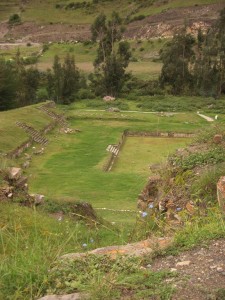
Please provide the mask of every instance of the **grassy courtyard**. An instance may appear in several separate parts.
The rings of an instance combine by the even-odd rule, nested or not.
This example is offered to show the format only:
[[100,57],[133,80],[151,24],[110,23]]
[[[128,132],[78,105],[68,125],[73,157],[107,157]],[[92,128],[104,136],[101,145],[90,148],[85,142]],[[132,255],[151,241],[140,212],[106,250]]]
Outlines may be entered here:
[[[82,131],[79,133],[74,133],[67,135],[60,133],[56,130],[49,137],[50,142],[44,155],[34,157],[29,171],[30,181],[30,187],[32,192],[43,193],[48,198],[61,203],[66,201],[89,201],[95,208],[124,209],[128,209],[135,210],[137,196],[142,189],[147,179],[150,174],[149,165],[162,161],[172,151],[185,145],[189,139],[143,138],[128,138],[116,164],[112,172],[103,173],[103,167],[107,161],[110,154],[105,150],[109,144],[116,144],[120,139],[122,132],[126,129],[142,131],[146,130],[151,131],[165,131],[192,132],[197,128],[204,126],[206,122],[193,113],[181,114],[177,114],[170,117],[161,117],[156,114],[126,113],[91,112],[76,110],[69,110],[68,113],[70,120],[70,127]],[[101,213],[112,221],[129,221],[134,220],[135,216],[130,214],[122,216],[119,214],[114,215],[108,213]]]

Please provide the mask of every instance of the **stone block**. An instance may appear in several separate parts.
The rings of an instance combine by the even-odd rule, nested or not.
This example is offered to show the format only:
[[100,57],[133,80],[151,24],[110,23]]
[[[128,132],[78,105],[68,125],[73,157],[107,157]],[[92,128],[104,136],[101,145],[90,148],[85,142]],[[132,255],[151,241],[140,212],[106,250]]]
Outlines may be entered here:
[[39,205],[43,203],[44,201],[44,195],[38,194],[31,194],[30,196],[34,199],[34,203],[35,205]]
[[217,135],[214,135],[213,140],[214,143],[216,144],[220,144],[222,142],[223,136],[219,134],[215,134]]
[[22,173],[22,169],[21,168],[13,167],[8,170],[8,175],[9,179],[13,180],[17,180],[21,177]]
[[219,205],[224,213],[225,213],[225,176],[222,176],[219,180],[217,184],[217,198]]

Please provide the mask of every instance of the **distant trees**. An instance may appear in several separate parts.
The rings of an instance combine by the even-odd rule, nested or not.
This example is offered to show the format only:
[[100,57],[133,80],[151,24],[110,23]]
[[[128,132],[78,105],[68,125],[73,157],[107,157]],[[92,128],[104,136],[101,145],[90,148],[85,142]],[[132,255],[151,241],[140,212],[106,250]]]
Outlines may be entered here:
[[189,34],[187,35],[185,31],[173,37],[172,41],[168,42],[161,51],[160,55],[163,65],[159,81],[162,87],[167,89],[174,94],[194,94],[206,96],[212,96],[216,98],[220,97],[221,93],[225,93],[225,8],[220,12],[220,17],[214,26],[204,35],[200,29],[196,39]]
[[160,83],[162,87],[170,86],[172,94],[181,94],[189,90],[193,83],[193,76],[190,69],[190,61],[194,54],[193,50],[193,46],[195,42],[194,38],[189,34],[183,33],[174,36],[172,40],[166,44],[160,54],[161,60],[162,58],[163,65],[160,78]]
[[91,28],[92,34],[92,40],[98,42],[97,56],[94,62],[94,73],[90,77],[91,84],[92,88],[97,95],[105,95],[118,96],[122,90],[123,87],[129,76],[126,71],[131,55],[129,43],[121,40],[123,31],[122,20],[116,12],[113,12],[110,20],[108,20],[104,14],[100,14],[95,20]]
[[4,60],[0,60],[0,111],[5,110],[11,109],[11,108],[15,107],[16,103],[16,98],[17,86],[18,84],[16,75],[15,71],[10,64],[6,63]]
[[53,98],[57,103],[68,104],[74,101],[76,97],[76,95],[79,90],[81,86],[81,78],[80,73],[77,67],[76,68],[74,57],[68,54],[65,58],[62,65],[59,58],[57,55],[55,56],[52,71],[48,69],[47,76],[47,89],[49,93],[49,96]]
[[32,104],[49,99],[54,99],[57,103],[68,104],[74,101],[80,88],[86,86],[85,78],[81,76],[79,71],[75,64],[74,56],[67,55],[64,60],[63,64],[61,64],[59,57],[55,56],[52,70],[50,69],[46,72],[41,72],[35,67],[25,68],[24,61],[21,57],[19,49],[13,61],[7,62],[3,60],[0,60],[0,110],[5,110],[13,108]]
[[196,80],[197,85],[196,87],[201,95],[207,95],[212,96],[216,98],[220,97],[221,93],[225,93],[225,9],[223,9],[220,14],[220,17],[215,25],[208,32],[205,36],[201,46],[196,56],[195,64],[194,73]]

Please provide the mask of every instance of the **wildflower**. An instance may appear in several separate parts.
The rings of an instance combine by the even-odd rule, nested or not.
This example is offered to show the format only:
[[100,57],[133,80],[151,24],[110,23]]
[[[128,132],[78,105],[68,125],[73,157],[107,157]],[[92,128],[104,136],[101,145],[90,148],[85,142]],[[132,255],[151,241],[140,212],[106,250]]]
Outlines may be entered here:
[[84,243],[82,245],[84,248],[88,246],[86,245],[88,244]]
[[178,208],[177,206],[176,211],[181,211],[183,209],[179,207]]
[[94,243],[94,239],[92,238],[90,238],[90,242],[93,243]]
[[152,203],[151,202],[148,206],[148,208],[154,208],[154,204]]
[[143,218],[147,216],[149,214],[146,212],[142,212],[142,214],[141,214]]

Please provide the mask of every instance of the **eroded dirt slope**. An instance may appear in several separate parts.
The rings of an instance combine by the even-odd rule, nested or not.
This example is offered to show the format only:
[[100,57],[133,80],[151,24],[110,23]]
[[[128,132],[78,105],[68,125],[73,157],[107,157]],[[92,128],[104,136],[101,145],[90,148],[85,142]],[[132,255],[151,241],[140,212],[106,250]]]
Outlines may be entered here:
[[[169,9],[156,15],[150,16],[143,20],[134,22],[129,24],[125,33],[125,37],[130,38],[136,38],[140,39],[144,38],[163,37],[172,36],[174,32],[183,26],[184,26],[185,21],[188,26],[190,31],[196,32],[199,27],[203,27],[203,30],[207,30],[218,17],[220,11],[225,5],[222,0],[221,3],[201,6],[198,5],[186,8]],[[90,39],[91,35],[90,30],[90,25],[50,24],[41,25],[33,22],[27,22],[10,28],[6,23],[0,23],[0,41],[21,41],[25,42],[29,41],[42,43],[52,41],[50,42],[64,41],[77,40],[81,41]]]

